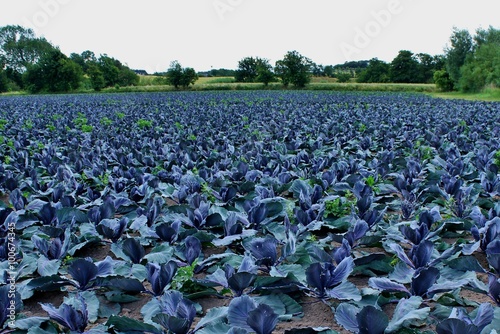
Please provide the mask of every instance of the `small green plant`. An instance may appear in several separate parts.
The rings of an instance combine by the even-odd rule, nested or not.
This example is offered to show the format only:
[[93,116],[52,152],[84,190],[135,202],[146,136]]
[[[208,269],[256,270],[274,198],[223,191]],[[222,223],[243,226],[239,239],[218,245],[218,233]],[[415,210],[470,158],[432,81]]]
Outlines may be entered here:
[[8,121],[3,119],[0,119],[0,130],[5,130],[6,124],[7,126]]
[[100,175],[99,176],[98,178],[101,183],[105,186],[109,183],[109,179],[110,173],[104,173]]
[[63,263],[66,264],[68,264],[75,259],[70,255],[65,255],[67,256],[63,259]]
[[373,188],[376,182],[375,177],[373,175],[369,175],[365,180],[366,185],[367,185],[372,188]]
[[337,199],[331,200],[325,202],[325,208],[324,215],[325,217],[330,216],[334,217],[335,218],[340,218],[349,215],[351,212],[351,205],[354,205],[351,201],[346,198],[338,197]]
[[136,123],[139,128],[142,129],[151,128],[152,126],[152,121],[150,120],[143,119],[139,119]]
[[55,125],[51,124],[48,124],[46,127],[46,129],[52,132],[55,132],[56,130],[56,129]]
[[29,129],[27,130],[31,130],[33,128],[34,124],[32,120],[28,119],[29,120],[26,120],[24,124],[24,128]]
[[499,168],[500,166],[500,150],[496,151],[496,152],[494,156],[494,164],[498,166]]
[[172,280],[171,284],[171,288],[178,291],[182,290],[185,285],[189,282],[192,281],[194,274],[194,269],[198,261],[196,260],[189,266],[179,267],[176,274]]
[[117,111],[116,116],[118,119],[123,119],[125,116],[125,114],[121,112],[118,112]]
[[380,187],[377,184],[377,180],[380,180],[382,176],[378,175],[377,179],[375,176],[371,175],[366,178],[365,179],[365,183],[370,187],[371,187],[374,192],[377,193],[380,191]]
[[156,165],[151,172],[151,174],[156,175],[158,175],[159,172],[164,170],[164,167],[161,165]]
[[88,125],[88,120],[83,113],[79,112],[77,115],[77,116],[73,121],[75,128],[82,130],[84,132],[91,132],[92,130],[92,126]]
[[178,131],[179,129],[179,131],[183,129],[183,125],[179,122],[175,122],[175,124],[174,124],[177,129]]
[[208,200],[213,203],[216,202],[216,199],[213,193],[213,191],[208,184],[209,183],[204,182],[202,185],[202,187],[201,192],[206,195]]
[[101,117],[100,123],[101,125],[106,126],[110,126],[112,124],[112,120],[107,117],[103,117],[102,119]]
[[82,124],[81,131],[85,133],[89,133],[92,132],[93,128],[93,126],[89,125],[85,125],[87,124],[83,125]]
[[196,141],[197,138],[196,135],[192,134],[190,134],[187,139],[191,141]]
[[252,131],[251,134],[252,135],[256,137],[257,139],[261,139],[261,134],[259,130],[257,129],[256,129]]

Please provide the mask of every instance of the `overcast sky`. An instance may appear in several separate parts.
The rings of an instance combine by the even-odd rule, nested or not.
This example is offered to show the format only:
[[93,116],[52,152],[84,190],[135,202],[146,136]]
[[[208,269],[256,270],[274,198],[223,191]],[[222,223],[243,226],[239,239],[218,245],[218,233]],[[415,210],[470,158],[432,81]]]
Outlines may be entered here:
[[448,41],[454,26],[467,29],[473,33],[477,28],[500,27],[500,3],[496,0],[455,1],[447,0],[213,0],[0,0],[0,26],[15,24],[33,28],[36,34],[46,38],[68,55],[73,52],[80,53],[85,50],[92,50],[97,55],[106,53],[135,69],[144,69],[151,73],[157,71],[165,71],[172,60],[177,60],[184,66],[194,67],[198,71],[214,68],[236,68],[239,60],[247,56],[257,56],[269,59],[272,64],[290,50],[295,50],[319,64],[337,64],[352,60],[370,59],[375,57],[390,62],[400,50],[409,50],[415,53],[441,54]]

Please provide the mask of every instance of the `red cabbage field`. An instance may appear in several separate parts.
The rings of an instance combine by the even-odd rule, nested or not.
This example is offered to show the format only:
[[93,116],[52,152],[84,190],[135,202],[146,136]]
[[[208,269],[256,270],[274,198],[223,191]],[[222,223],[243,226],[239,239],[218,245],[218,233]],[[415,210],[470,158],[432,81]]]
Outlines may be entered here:
[[0,97],[0,332],[7,333],[53,334],[62,333],[174,333],[178,334],[271,333],[495,333],[500,327],[500,103],[434,99],[423,95],[297,91],[227,92],[200,92]]

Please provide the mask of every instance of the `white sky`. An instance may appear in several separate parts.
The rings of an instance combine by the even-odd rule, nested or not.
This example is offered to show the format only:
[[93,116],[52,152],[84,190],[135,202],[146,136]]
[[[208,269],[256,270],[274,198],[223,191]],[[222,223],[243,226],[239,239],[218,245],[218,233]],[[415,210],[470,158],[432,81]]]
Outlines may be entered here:
[[416,53],[442,54],[454,27],[469,29],[473,33],[477,28],[500,27],[500,2],[496,0],[455,1],[447,0],[209,0],[0,0],[0,26],[17,24],[34,29],[36,34],[45,37],[66,54],[91,50],[97,55],[106,53],[135,69],[145,69],[150,73],[167,69],[171,61],[177,60],[184,66],[192,67],[199,71],[215,68],[236,68],[239,60],[247,56],[257,56],[269,59],[272,64],[290,50],[295,50],[319,64],[338,64],[346,61],[376,58],[390,62],[400,50],[409,50]]

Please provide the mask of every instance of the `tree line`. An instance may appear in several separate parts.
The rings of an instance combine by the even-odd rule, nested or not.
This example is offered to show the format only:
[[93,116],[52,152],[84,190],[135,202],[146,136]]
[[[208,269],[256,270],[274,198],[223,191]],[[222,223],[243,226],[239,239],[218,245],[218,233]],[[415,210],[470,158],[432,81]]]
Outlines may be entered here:
[[[172,62],[168,70],[160,75],[156,83],[172,85],[176,88],[187,88],[197,80],[199,75],[218,76],[234,76],[236,82],[262,83],[265,87],[272,82],[281,82],[283,86],[305,87],[313,76],[335,77],[338,82],[354,81],[364,83],[435,83],[439,89],[446,91],[457,90],[465,92],[477,92],[486,87],[500,87],[500,30],[490,27],[486,29],[478,29],[473,37],[468,30],[455,28],[442,55],[431,55],[424,53],[415,54],[408,50],[401,50],[390,63],[374,58],[370,60],[352,61],[336,65],[320,65],[296,51],[290,51],[272,65],[268,59],[257,57],[246,57],[240,60],[236,70],[221,69],[197,73],[193,68],[181,66],[178,61]],[[80,54],[73,53],[68,57],[42,37],[37,37],[32,30],[18,26],[0,27],[0,92],[12,90],[25,90],[33,93],[42,92],[63,92],[75,90],[79,88],[99,90],[108,87],[115,87],[135,85],[139,84],[139,75],[118,60],[105,54],[98,57],[91,51],[85,51]]]
[[439,89],[444,91],[459,90],[465,92],[477,92],[488,86],[500,87],[500,30],[490,27],[486,29],[478,29],[473,37],[468,30],[455,28],[450,38],[450,45],[446,47],[442,55],[431,55],[424,53],[415,54],[408,50],[401,50],[395,58],[389,63],[375,58],[363,61],[353,61],[340,65],[319,65],[295,51],[288,52],[282,60],[277,61],[273,72],[268,60],[257,57],[247,57],[239,61],[235,76],[235,80],[239,82],[261,82],[265,85],[279,78],[285,86],[289,84],[299,87],[304,87],[310,80],[312,76],[323,76],[335,78],[340,82],[356,81],[362,83],[435,83]]
[[118,60],[105,54],[98,57],[91,51],[85,51],[80,54],[73,53],[68,57],[43,37],[37,37],[33,30],[19,26],[5,26],[0,28],[0,92],[22,90],[33,93],[46,92],[67,92],[76,90],[80,88],[92,89],[99,91],[106,87],[112,87],[136,85],[139,83],[139,76],[132,70]]

